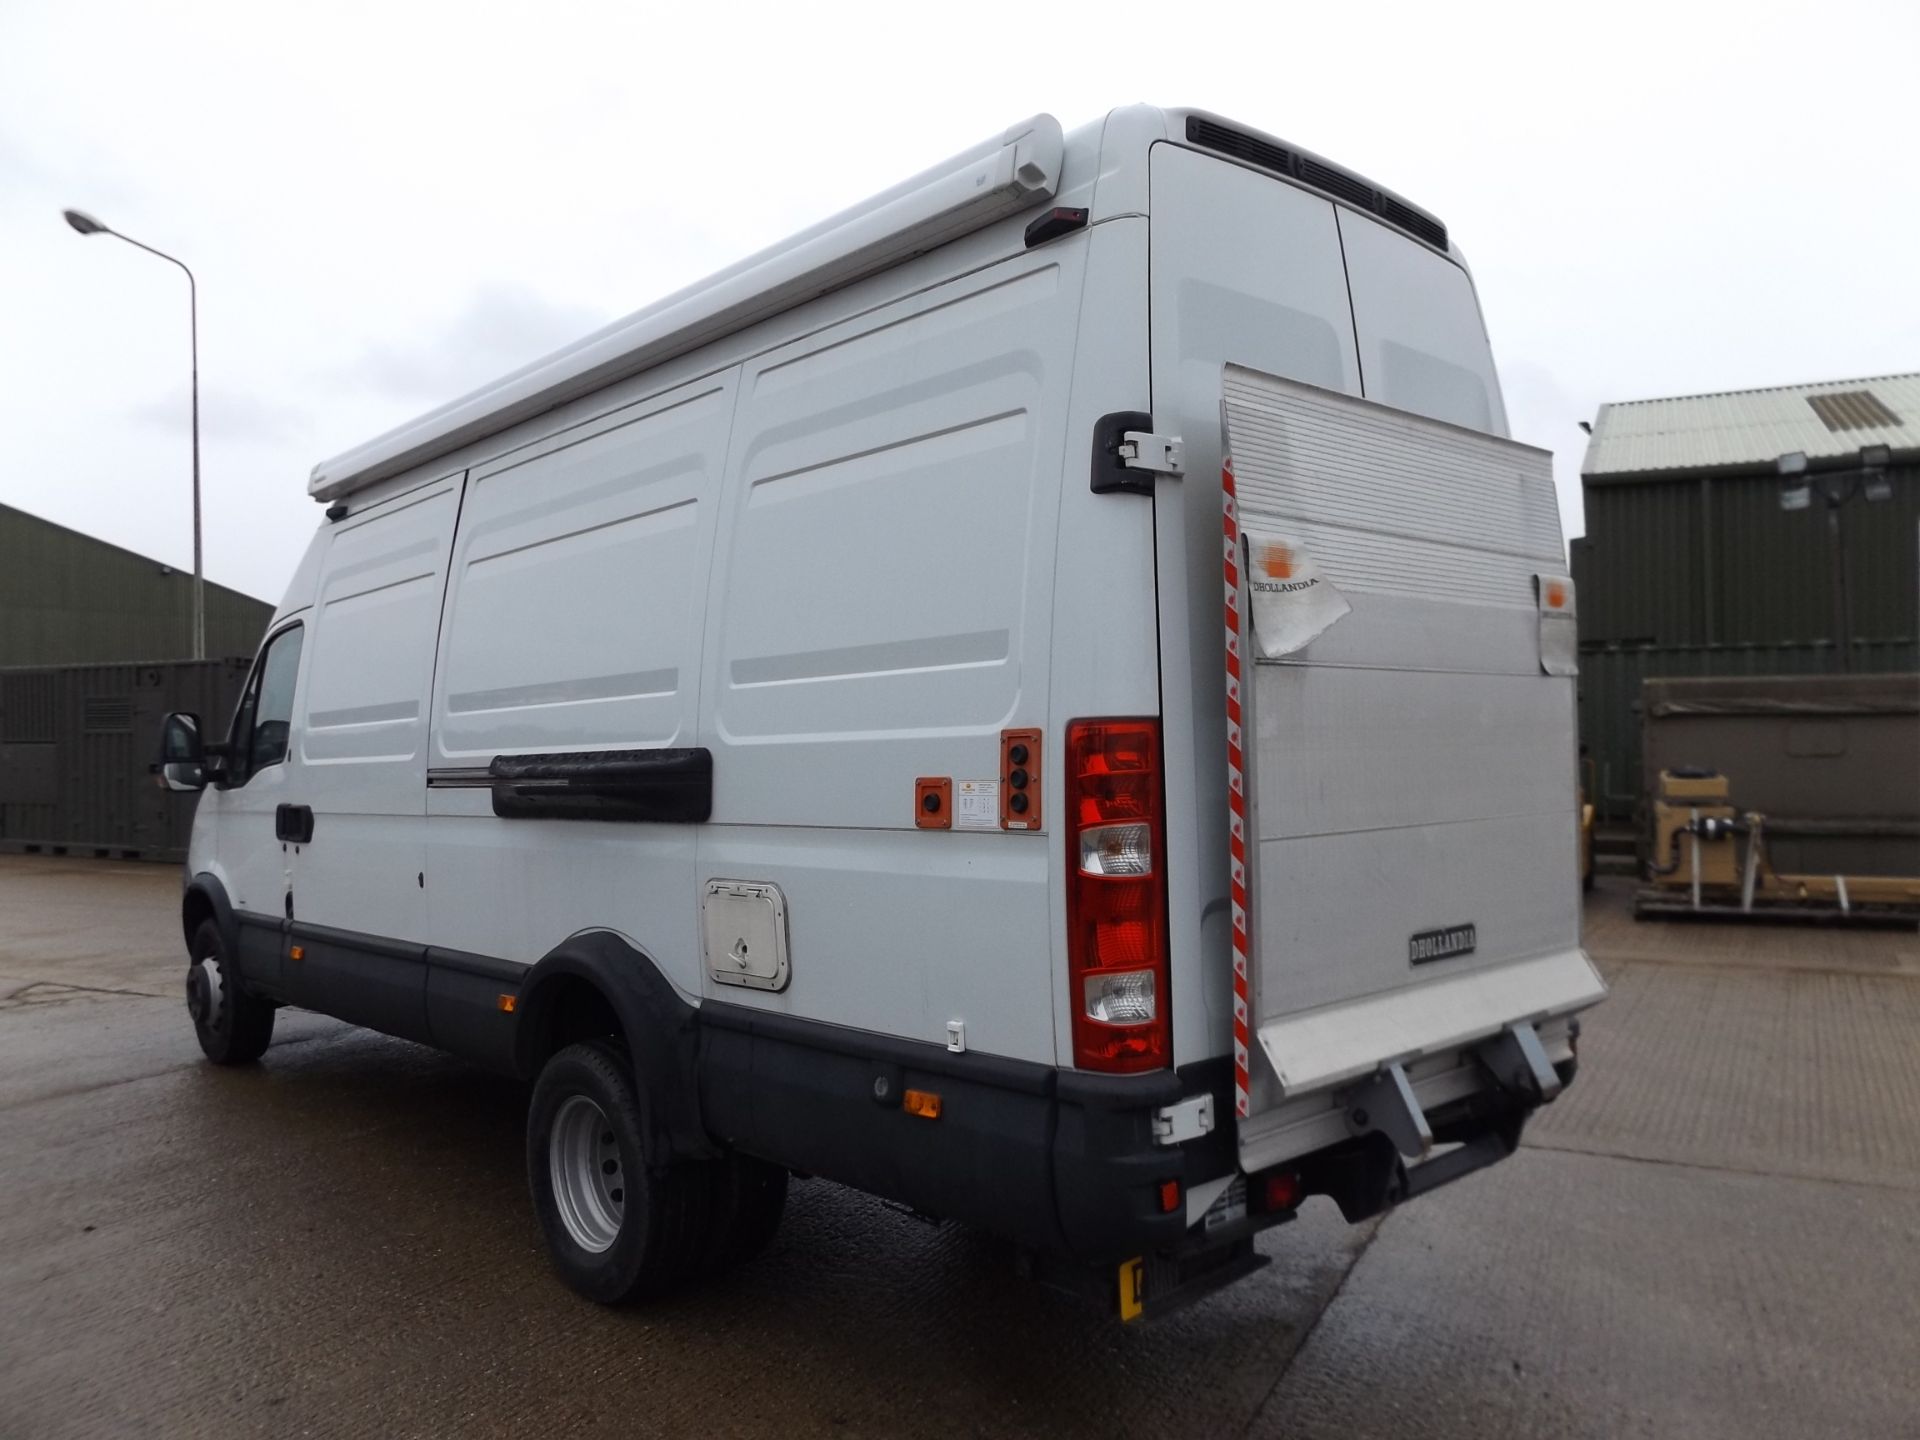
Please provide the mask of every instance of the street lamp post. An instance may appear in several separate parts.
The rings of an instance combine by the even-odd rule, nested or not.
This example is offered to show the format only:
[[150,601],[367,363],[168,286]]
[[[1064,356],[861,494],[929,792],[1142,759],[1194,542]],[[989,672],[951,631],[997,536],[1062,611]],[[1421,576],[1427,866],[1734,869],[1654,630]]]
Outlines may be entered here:
[[206,657],[200,466],[197,345],[197,285],[191,269],[177,258],[114,230],[82,211],[70,209],[63,212],[66,222],[81,235],[108,234],[177,266],[188,277],[190,305],[193,568],[192,613],[192,658],[198,660]]

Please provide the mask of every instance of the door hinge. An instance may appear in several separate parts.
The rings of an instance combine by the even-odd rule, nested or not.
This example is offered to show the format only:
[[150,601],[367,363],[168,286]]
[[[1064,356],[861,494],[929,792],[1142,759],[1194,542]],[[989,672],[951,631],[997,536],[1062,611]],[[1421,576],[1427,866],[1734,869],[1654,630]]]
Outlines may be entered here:
[[1156,1144],[1174,1145],[1209,1134],[1214,1128],[1214,1097],[1209,1093],[1192,1096],[1157,1111],[1152,1115],[1153,1135]]
[[1117,455],[1128,468],[1176,476],[1184,475],[1184,446],[1181,437],[1169,437],[1146,431],[1130,430],[1123,433]]

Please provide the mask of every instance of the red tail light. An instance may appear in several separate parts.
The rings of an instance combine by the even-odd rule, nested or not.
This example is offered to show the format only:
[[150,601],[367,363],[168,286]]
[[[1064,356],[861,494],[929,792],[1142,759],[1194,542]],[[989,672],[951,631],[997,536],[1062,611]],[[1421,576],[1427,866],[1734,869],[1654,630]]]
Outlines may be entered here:
[[1159,722],[1151,719],[1077,720],[1067,727],[1066,755],[1068,951],[1075,1065],[1081,1069],[1126,1073],[1162,1068],[1171,1064]]

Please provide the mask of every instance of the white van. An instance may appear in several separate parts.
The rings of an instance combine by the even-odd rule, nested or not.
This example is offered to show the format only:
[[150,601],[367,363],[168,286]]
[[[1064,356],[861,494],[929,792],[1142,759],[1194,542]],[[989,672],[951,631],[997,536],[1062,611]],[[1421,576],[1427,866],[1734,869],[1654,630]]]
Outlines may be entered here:
[[1256,1268],[1252,1236],[1322,1194],[1356,1220],[1510,1153],[1527,1116],[1572,1078],[1577,1014],[1605,992],[1579,945],[1571,593],[1546,454],[1512,443],[1471,278],[1441,222],[1366,178],[1208,113],[1131,107],[1070,133],[1042,115],[577,344],[315,469],[309,489],[326,518],[285,593],[229,732],[207,744],[194,717],[171,717],[162,756],[169,784],[202,787],[183,904],[190,1009],[207,1055],[226,1064],[259,1057],[282,1004],[323,1012],[529,1079],[529,1180],[552,1259],[567,1283],[603,1302],[655,1293],[748,1255],[772,1236],[790,1173],[820,1176],[1012,1239],[1046,1275],[1095,1288],[1128,1319],[1172,1306]]

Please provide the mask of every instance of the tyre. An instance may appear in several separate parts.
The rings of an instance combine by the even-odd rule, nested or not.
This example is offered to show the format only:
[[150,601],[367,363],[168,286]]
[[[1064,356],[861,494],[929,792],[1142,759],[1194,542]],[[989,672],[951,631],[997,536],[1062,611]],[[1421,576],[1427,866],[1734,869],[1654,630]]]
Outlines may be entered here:
[[788,1186],[788,1173],[784,1168],[741,1155],[713,1162],[713,1222],[704,1269],[716,1274],[757,1257],[771,1243],[782,1217]]
[[549,1058],[536,1081],[528,1113],[527,1156],[530,1188],[549,1257],[562,1279],[581,1295],[604,1304],[618,1304],[667,1293],[703,1270],[711,1241],[713,1188],[708,1167],[683,1161],[651,1166],[644,1161],[643,1114],[629,1057],[614,1041],[596,1040],[570,1045]]
[[274,1023],[274,1006],[245,992],[217,925],[208,919],[195,932],[190,949],[190,964],[186,980],[187,1004],[202,1051],[216,1065],[238,1065],[256,1061],[270,1044]]

